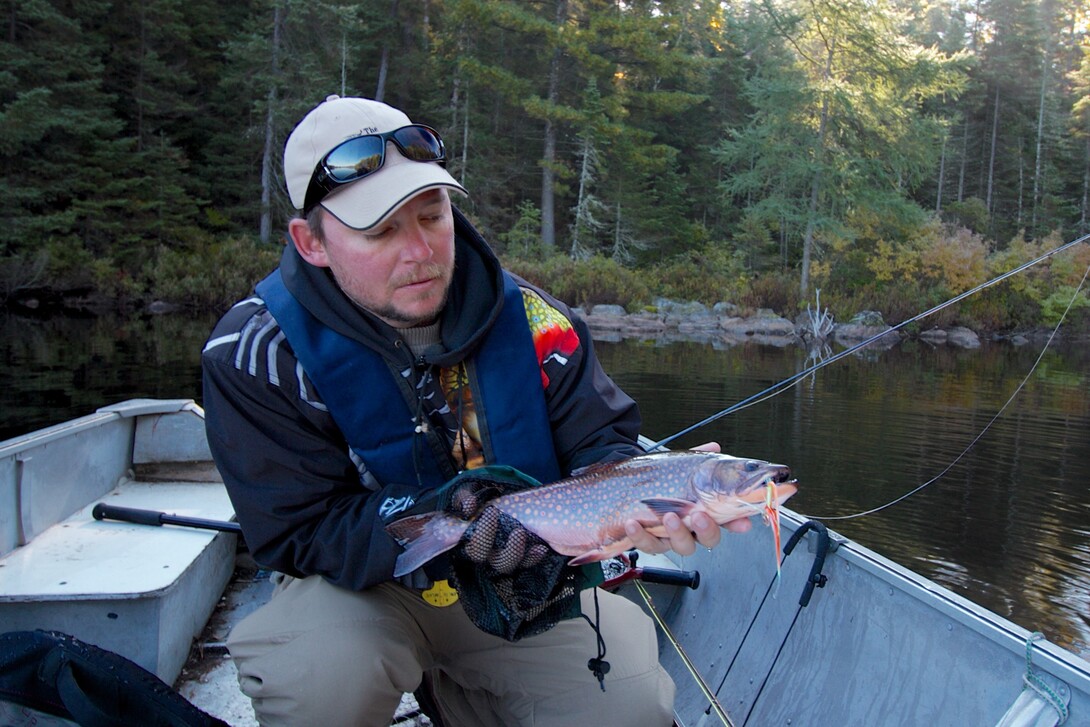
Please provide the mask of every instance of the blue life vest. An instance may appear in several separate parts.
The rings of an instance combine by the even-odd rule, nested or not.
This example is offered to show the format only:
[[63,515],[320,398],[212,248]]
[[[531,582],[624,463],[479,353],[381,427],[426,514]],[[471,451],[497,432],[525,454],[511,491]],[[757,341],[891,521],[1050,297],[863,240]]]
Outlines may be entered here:
[[[424,487],[436,487],[449,479],[450,466],[442,466],[434,450],[436,434],[418,435],[414,418],[415,402],[409,402],[386,359],[365,344],[334,331],[315,318],[286,288],[278,268],[257,286],[256,290],[285,334],[297,358],[350,445],[381,484],[417,484],[419,475]],[[560,478],[538,362],[520,288],[510,276],[504,273],[504,297],[502,311],[472,359],[477,385],[472,391],[486,463],[510,465],[542,482],[552,482]],[[423,437],[414,454],[414,437]]]

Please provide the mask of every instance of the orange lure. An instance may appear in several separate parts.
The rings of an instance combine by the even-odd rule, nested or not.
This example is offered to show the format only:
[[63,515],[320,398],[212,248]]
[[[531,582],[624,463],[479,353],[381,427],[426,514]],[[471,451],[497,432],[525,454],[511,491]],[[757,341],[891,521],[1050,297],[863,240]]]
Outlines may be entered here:
[[779,500],[777,496],[777,486],[775,481],[769,477],[767,484],[764,509],[763,508],[765,522],[769,525],[773,533],[774,540],[776,568],[776,579],[778,584],[781,574],[782,557],[781,550],[781,538],[780,521]]

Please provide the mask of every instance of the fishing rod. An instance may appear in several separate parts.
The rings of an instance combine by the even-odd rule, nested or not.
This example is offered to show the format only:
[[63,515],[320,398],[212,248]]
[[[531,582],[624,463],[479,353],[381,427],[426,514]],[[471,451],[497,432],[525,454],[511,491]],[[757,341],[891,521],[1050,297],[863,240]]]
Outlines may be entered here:
[[665,620],[655,606],[651,595],[639,580],[635,580],[635,586],[653,618],[664,633],[700,690],[709,703],[708,714],[713,711],[724,727],[736,727],[734,723],[719,701],[716,695],[711,689],[697,667],[685,651],[680,642],[672,632]]
[[956,303],[978,292],[1001,282],[1049,258],[1081,243],[1090,241],[1089,233],[1041,255],[1009,271],[959,294],[927,310],[886,329],[842,351],[756,393],[700,421],[646,447],[647,452],[665,446],[677,439],[737,411],[782,392],[802,379],[822,368],[858,351],[892,333],[906,326],[919,321]]

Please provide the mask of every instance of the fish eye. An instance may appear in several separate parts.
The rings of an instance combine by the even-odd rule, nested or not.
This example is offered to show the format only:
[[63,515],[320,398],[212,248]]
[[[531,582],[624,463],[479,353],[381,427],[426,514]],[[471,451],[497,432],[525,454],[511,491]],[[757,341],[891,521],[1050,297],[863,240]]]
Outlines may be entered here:
[[756,472],[761,466],[760,461],[750,460],[745,463],[745,472]]

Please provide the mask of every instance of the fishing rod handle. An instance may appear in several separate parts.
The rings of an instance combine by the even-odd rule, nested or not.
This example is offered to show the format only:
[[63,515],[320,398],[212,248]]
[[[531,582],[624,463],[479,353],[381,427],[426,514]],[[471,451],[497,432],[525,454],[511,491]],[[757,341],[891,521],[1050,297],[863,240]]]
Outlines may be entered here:
[[92,510],[92,516],[97,520],[107,519],[146,525],[159,526],[166,524],[221,531],[230,533],[241,534],[241,529],[238,523],[172,515],[162,512],[97,503]]
[[655,583],[695,589],[699,587],[700,581],[700,575],[698,571],[690,571],[651,567],[643,567],[636,569],[639,571],[638,578],[646,583]]
[[154,526],[159,526],[163,523],[160,519],[162,513],[153,511],[97,503],[92,510],[92,516],[97,520],[107,519]]

